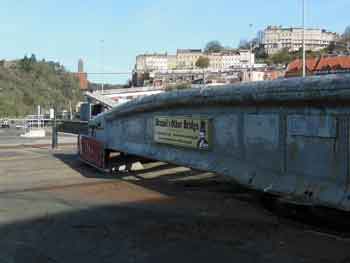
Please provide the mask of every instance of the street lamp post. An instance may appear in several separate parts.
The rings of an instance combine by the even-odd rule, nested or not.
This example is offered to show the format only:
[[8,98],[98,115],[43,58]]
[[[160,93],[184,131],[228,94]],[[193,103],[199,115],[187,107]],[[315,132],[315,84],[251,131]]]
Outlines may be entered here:
[[302,46],[302,53],[303,59],[302,57],[303,62],[302,69],[302,77],[306,77],[306,54],[305,33],[305,0],[302,0],[302,29],[303,33],[302,42],[303,42]]
[[[252,81],[253,67],[252,61],[253,45],[253,38],[250,42],[250,46],[249,61],[249,81]],[[253,24],[249,24],[250,29],[252,30],[253,26]]]
[[[102,40],[100,41],[101,45],[101,72],[103,75],[104,69],[104,40]],[[104,87],[103,78],[102,77],[101,92],[103,95]]]

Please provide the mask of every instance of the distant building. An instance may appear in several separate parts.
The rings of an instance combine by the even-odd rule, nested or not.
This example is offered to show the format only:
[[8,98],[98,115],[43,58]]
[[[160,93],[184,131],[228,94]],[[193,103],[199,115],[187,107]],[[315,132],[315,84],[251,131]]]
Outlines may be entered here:
[[252,71],[248,70],[244,71],[241,72],[241,79],[243,82],[247,82],[254,81],[254,82],[259,81],[274,80],[280,78],[284,78],[285,72],[284,70],[280,69],[273,69],[263,68],[261,69],[253,69]]
[[223,61],[223,57],[221,53],[212,53],[207,55],[208,59],[209,57],[209,69],[217,71],[223,70],[224,66]]
[[84,72],[84,64],[82,59],[79,59],[78,62],[78,72],[74,74],[79,81],[79,85],[81,90],[87,90],[88,88],[88,84],[87,73]]
[[[287,28],[280,27],[274,26],[269,26],[263,31],[262,36],[262,44],[267,54],[273,54],[283,49],[287,49],[290,51],[298,51],[303,45],[303,29],[295,27]],[[336,33],[327,31],[323,29],[315,29],[309,28],[305,30],[305,42],[306,50],[317,51],[326,48],[330,43],[335,41],[339,39],[339,35]]]
[[195,81],[203,78],[203,71],[199,69],[189,70],[183,70],[175,69],[177,70],[172,70],[165,72],[153,72],[150,77],[153,81],[153,85],[156,86],[165,86],[175,84],[191,83]]
[[[333,74],[350,73],[350,56],[336,56],[332,57],[311,58],[306,60],[306,67],[307,75],[316,75]],[[288,77],[292,77],[301,76],[302,70],[302,60],[298,59],[289,64],[285,76]]]
[[197,69],[196,64],[197,61],[201,56],[208,57],[210,62],[208,70],[218,71],[236,68],[242,68],[253,67],[255,63],[255,55],[251,51],[246,49],[232,50],[227,50],[222,52],[212,53],[203,53],[201,49],[178,49],[176,55],[160,54],[149,54],[137,55],[136,60],[135,71],[139,73],[144,72],[160,72],[174,70],[193,70]]
[[[178,49],[176,55],[170,55],[166,53],[162,54],[157,53],[151,54],[143,54],[136,57],[135,69],[133,73],[132,82],[134,86],[144,86],[151,85],[160,86],[175,83],[190,83],[196,81],[200,81],[203,75],[203,70],[197,67],[196,63],[201,56],[209,58],[209,67],[205,70],[209,73],[222,72],[228,71],[233,72],[233,71],[237,72],[251,68],[258,67],[255,63],[255,57],[254,53],[247,49],[231,50],[226,50],[222,52],[205,53],[200,49]],[[232,76],[224,76],[225,82]],[[222,81],[221,77],[215,76],[215,79]],[[232,83],[230,79],[228,83]]]
[[177,68],[177,56],[175,55],[168,55],[168,70],[173,70]]
[[12,68],[16,67],[17,63],[17,61],[15,60],[7,61],[9,60],[4,60],[3,63],[3,67],[6,68]]
[[168,57],[167,53],[163,54],[153,53],[155,54],[145,54],[139,55],[136,57],[136,61],[135,70],[138,72],[146,72],[157,71],[168,70]]
[[241,57],[239,51],[232,51],[228,52],[223,52],[222,55],[222,67],[225,69],[233,68],[237,68],[241,66]]
[[201,49],[178,49],[177,52],[176,56],[177,58],[177,68],[180,69],[195,69],[196,67],[195,65],[197,61],[203,54]]
[[242,71],[241,76],[242,81],[244,82],[248,82],[252,81],[256,82],[257,81],[264,81],[265,79],[265,72],[263,71]]
[[254,66],[255,62],[255,54],[253,53],[248,49],[240,49],[239,51],[238,49],[239,57],[239,61],[240,65],[238,66],[245,67],[250,67]]
[[211,53],[207,55],[210,61],[209,71],[210,70],[217,71],[221,71],[230,69],[239,68],[245,68],[254,67],[255,63],[255,55],[250,50],[242,49],[238,49],[240,50],[235,50],[225,51],[218,53]]
[[79,59],[78,64],[78,72],[84,72],[84,63],[82,59]]
[[87,73],[81,72],[76,72],[78,73],[74,73],[75,77],[78,79],[80,88],[82,90],[87,90],[88,88],[88,84]]

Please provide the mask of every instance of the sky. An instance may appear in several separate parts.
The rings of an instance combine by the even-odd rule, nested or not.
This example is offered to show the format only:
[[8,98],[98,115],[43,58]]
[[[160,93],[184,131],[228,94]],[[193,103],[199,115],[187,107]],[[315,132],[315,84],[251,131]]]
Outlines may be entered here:
[[[251,0],[247,1],[225,0],[128,0],[124,1],[114,0],[0,0],[0,59],[16,59],[34,53],[38,58],[60,62],[70,71],[76,71],[78,59],[83,58],[86,72],[130,72],[134,67],[136,55],[141,53],[160,52],[175,53],[177,48],[203,48],[209,40],[218,40],[225,46],[237,47],[240,39],[249,39],[255,36],[258,30],[263,30],[267,25],[301,26],[301,14],[302,0]],[[350,0],[306,0],[306,23],[308,27],[319,27],[342,33],[346,26],[350,24],[348,17],[350,8]],[[124,83],[129,76],[105,76],[97,75],[89,79],[96,82]]]

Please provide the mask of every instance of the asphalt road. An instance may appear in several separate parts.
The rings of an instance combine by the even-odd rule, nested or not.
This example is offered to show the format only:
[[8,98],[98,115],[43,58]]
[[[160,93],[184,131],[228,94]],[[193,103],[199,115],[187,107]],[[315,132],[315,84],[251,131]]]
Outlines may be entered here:
[[201,262],[290,262],[345,263],[350,262],[350,241],[326,234],[311,231],[306,227],[290,223],[267,211],[259,203],[256,196],[214,174],[199,172],[158,162],[145,163],[143,169],[115,175],[102,174],[77,160],[74,147],[64,146],[54,152],[47,147],[0,149],[0,262],[36,262]]

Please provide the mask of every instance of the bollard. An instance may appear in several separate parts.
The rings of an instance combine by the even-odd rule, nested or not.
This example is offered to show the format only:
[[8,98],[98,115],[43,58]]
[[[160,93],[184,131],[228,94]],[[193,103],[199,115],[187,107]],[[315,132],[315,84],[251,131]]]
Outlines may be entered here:
[[56,149],[58,145],[58,133],[57,126],[56,117],[56,113],[54,113],[54,118],[52,128],[52,149]]

